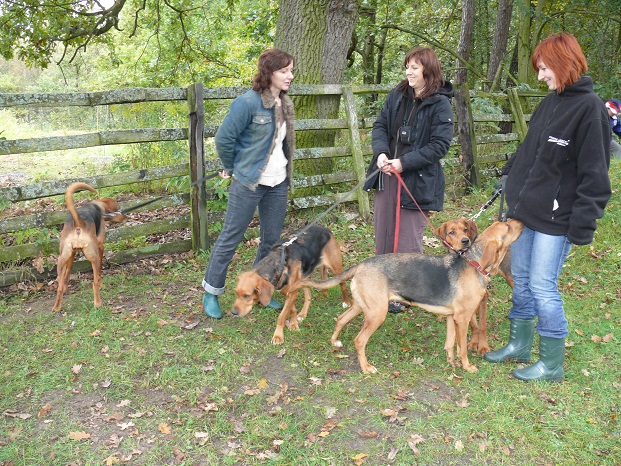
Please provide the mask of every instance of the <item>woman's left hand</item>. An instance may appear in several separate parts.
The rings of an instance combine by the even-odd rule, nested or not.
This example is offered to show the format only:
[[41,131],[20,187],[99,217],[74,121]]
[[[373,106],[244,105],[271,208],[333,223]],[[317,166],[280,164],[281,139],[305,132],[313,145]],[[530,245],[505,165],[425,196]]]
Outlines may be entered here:
[[401,173],[403,172],[403,169],[401,161],[399,158],[395,158],[397,159],[393,159],[386,161],[390,164],[392,172]]

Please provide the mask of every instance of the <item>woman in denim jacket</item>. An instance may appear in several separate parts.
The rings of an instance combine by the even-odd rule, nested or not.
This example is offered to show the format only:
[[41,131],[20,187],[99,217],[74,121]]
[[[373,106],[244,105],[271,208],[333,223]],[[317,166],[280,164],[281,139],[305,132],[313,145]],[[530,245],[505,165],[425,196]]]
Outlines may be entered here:
[[[213,247],[202,285],[206,291],[203,298],[204,310],[208,317],[219,319],[222,315],[217,296],[224,292],[225,279],[229,264],[258,207],[260,223],[260,242],[255,261],[255,265],[268,254],[273,245],[280,239],[287,208],[287,190],[292,178],[292,161],[295,144],[294,122],[295,116],[293,104],[287,93],[293,79],[294,57],[279,49],[269,49],[262,53],[258,61],[258,71],[254,78],[252,89],[234,100],[215,137],[215,145],[224,169],[219,175],[223,178],[233,177],[229,190],[229,196],[223,228]],[[280,308],[281,304],[273,299],[269,307]]]

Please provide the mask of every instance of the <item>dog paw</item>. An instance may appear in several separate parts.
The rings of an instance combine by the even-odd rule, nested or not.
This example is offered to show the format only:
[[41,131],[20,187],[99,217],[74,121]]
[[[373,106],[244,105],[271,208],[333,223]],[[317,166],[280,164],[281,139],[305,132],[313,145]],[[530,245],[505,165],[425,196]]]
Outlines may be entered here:
[[339,340],[335,340],[337,341],[332,342],[332,344],[334,347],[338,347],[339,348],[343,347],[343,345],[341,341]]
[[297,319],[293,321],[289,322],[288,325],[289,330],[299,331],[300,330]]
[[274,335],[271,341],[273,345],[280,345],[284,343],[284,337],[280,335]]
[[373,374],[377,373],[378,372],[376,368],[372,365],[371,366],[370,364],[365,367],[361,369],[364,373]]
[[467,372],[474,373],[478,372],[478,368],[475,366],[471,364],[467,365],[469,366],[464,366],[464,368]]
[[488,344],[483,344],[485,345],[478,345],[477,351],[479,355],[484,355],[489,352],[490,352],[490,348]]

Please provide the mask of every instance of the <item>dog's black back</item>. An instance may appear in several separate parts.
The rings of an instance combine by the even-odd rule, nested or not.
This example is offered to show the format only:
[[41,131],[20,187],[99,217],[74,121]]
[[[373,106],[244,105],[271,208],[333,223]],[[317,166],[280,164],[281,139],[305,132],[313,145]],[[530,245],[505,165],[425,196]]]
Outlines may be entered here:
[[[77,209],[78,214],[85,224],[94,223],[96,227],[96,235],[99,235],[103,222],[103,215],[100,207],[94,204],[87,204]],[[65,228],[73,228],[74,223],[73,219],[71,215],[69,215],[65,223]]]
[[[288,237],[282,239],[273,246],[269,254],[257,264],[256,269],[257,273],[269,281],[280,289],[284,287],[289,283],[288,274],[288,264],[292,261],[299,261],[303,276],[309,276],[321,262],[322,250],[333,236],[330,230],[320,225],[314,224],[293,233]],[[282,246],[295,237],[296,239],[287,246]]]

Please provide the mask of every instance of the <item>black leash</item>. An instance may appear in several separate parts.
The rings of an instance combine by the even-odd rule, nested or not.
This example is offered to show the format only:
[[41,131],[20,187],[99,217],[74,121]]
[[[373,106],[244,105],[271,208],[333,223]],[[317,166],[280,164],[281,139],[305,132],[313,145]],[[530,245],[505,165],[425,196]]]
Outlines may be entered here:
[[380,170],[380,168],[378,168],[360,182],[352,189],[346,193],[328,208],[300,230],[296,231],[296,235],[291,237],[280,245],[281,253],[281,267],[286,262],[286,248],[290,246],[294,242],[308,229],[319,221],[340,204],[349,198],[349,196],[366,183],[370,179],[374,177]]
[[[125,209],[123,209],[117,212],[108,213],[104,214],[104,218],[108,218],[113,217],[120,214],[122,215],[136,210],[165,198],[166,196],[160,196],[153,199],[147,201]],[[215,177],[219,175],[219,170],[205,176],[198,180],[190,184],[190,187],[197,185]]]

